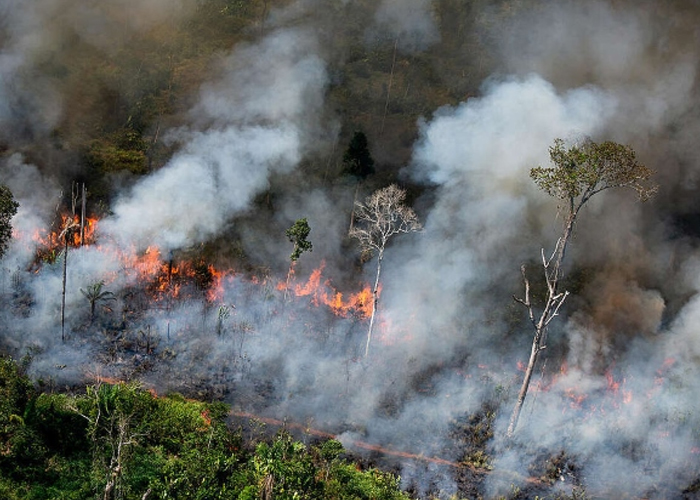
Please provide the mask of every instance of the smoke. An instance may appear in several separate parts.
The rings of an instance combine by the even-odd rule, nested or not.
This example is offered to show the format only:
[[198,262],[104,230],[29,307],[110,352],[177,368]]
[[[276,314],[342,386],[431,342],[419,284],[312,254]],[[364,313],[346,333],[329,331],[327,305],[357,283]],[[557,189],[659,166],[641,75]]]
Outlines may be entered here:
[[[477,485],[480,495],[508,495],[513,487],[532,488],[526,478],[542,476],[543,461],[564,453],[558,485],[547,492],[569,493],[578,482],[593,495],[663,498],[692,483],[698,443],[698,344],[694,328],[698,317],[697,182],[696,8],[682,3],[531,2],[472,5],[474,37],[485,42],[495,73],[468,97],[442,88],[426,62],[425,49],[439,55],[447,43],[440,28],[450,10],[446,2],[318,2],[306,0],[264,11],[246,40],[211,58],[206,79],[161,136],[172,152],[167,162],[115,194],[98,226],[97,244],[70,249],[67,258],[66,319],[69,342],[59,342],[63,256],[36,261],[37,244],[16,237],[3,263],[0,289],[10,305],[2,313],[5,346],[17,352],[35,352],[32,374],[61,386],[83,380],[87,372],[141,379],[157,388],[228,400],[238,410],[289,419],[337,433],[348,446],[356,439],[453,461],[465,458],[450,432],[454,423],[474,415],[494,415],[494,433],[487,446],[494,470]],[[65,0],[35,4],[4,2],[0,9],[6,31],[0,55],[0,133],[9,148],[0,175],[21,204],[14,226],[19,236],[55,226],[56,206],[64,197],[50,165],[13,151],[72,117],[65,80],[37,71],[53,47],[74,38],[111,58],[132,39],[191,16],[200,3],[157,0],[81,4]],[[561,230],[556,203],[530,183],[529,168],[548,164],[548,148],[556,137],[572,142],[584,137],[629,143],[656,173],[660,195],[644,206],[624,191],[598,194],[582,211],[566,259],[566,286],[572,293],[553,326],[514,441],[502,440],[532,336],[530,323],[512,297],[522,295],[521,264],[535,284],[541,272],[540,251],[550,252]],[[397,178],[406,185],[425,229],[420,233],[396,236],[386,250],[376,333],[369,358],[362,358],[367,322],[356,309],[342,317],[321,304],[319,293],[344,301],[374,277],[377,261],[364,259],[346,237],[353,200]],[[369,97],[381,94],[371,74],[386,66],[402,82],[403,96],[424,93],[446,105],[404,112],[417,118],[410,162],[397,173],[384,164],[360,187],[337,177],[343,122],[379,122],[389,100],[372,110]],[[254,271],[215,278],[200,269],[197,276],[217,290],[214,298],[205,297],[208,288],[177,280],[178,255],[194,254],[216,239],[216,250],[244,253]],[[396,65],[363,63],[349,93],[348,49],[332,35],[348,21],[339,38],[402,53]],[[405,485],[446,497],[458,491],[452,469],[437,467],[429,470],[407,463],[402,471]],[[285,281],[291,248],[283,232],[299,217],[308,217],[314,250],[301,258]],[[100,281],[116,296],[91,319],[84,291]],[[159,250],[163,290],[138,273]],[[320,289],[297,299],[313,267],[324,264]],[[463,70],[442,62],[438,66],[453,79],[465,78]],[[374,149],[383,148],[383,135],[375,134]],[[455,11],[457,25],[467,16]]]
[[246,210],[254,196],[269,186],[269,177],[274,173],[288,173],[299,163],[307,139],[305,127],[314,127],[313,116],[318,113],[326,80],[324,64],[315,54],[313,34],[297,30],[286,30],[269,35],[260,45],[244,47],[221,63],[223,74],[220,80],[202,87],[200,102],[193,111],[194,118],[210,124],[204,131],[182,130],[176,136],[186,144],[166,166],[142,181],[114,204],[114,216],[103,223],[105,234],[125,244],[135,244],[139,250],[154,245],[166,251],[203,242],[217,234],[233,216]]
[[[537,256],[538,234],[548,221],[539,219],[543,200],[536,199],[528,178],[528,167],[547,161],[547,146],[555,137],[576,134],[596,135],[614,108],[614,99],[598,89],[582,88],[559,95],[551,85],[537,76],[489,83],[482,97],[453,108],[440,109],[431,121],[423,123],[413,162],[408,172],[416,179],[428,181],[435,186],[436,199],[425,221],[425,230],[413,252],[405,256],[410,270],[396,288],[409,292],[407,297],[400,293],[396,303],[409,303],[425,336],[426,350],[436,349],[442,357],[464,341],[433,321],[452,323],[460,317],[479,325],[482,321],[471,309],[487,314],[490,307],[502,308],[490,302],[491,292],[513,282],[507,277],[532,255]],[[412,304],[411,290],[421,290],[420,300]],[[447,337],[436,343],[431,337],[442,333]]]
[[376,10],[375,17],[377,36],[388,37],[394,40],[398,47],[407,52],[417,52],[425,49],[439,40],[440,36],[432,10],[433,6],[433,0],[411,0],[407,1],[393,0],[383,0]]
[[65,117],[67,105],[70,112],[77,112],[72,103],[65,102],[69,90],[64,88],[66,72],[81,72],[83,68],[72,68],[67,70],[61,57],[61,50],[70,51],[76,39],[111,57],[136,36],[165,23],[178,21],[191,12],[196,3],[189,0],[164,1],[160,0],[135,1],[131,0],[118,0],[88,3],[71,0],[55,0],[30,3],[12,0],[4,0],[0,6],[0,24],[4,30],[0,42],[0,139],[15,146],[46,138]]

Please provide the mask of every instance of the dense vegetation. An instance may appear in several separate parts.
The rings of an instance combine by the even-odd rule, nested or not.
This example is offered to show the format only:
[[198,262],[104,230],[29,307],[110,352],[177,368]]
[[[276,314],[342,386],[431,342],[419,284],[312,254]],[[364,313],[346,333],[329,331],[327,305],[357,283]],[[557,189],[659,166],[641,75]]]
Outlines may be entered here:
[[96,384],[80,394],[42,393],[22,374],[22,367],[10,358],[0,358],[0,497],[8,500],[31,499],[165,499],[355,499],[396,500],[408,498],[399,490],[397,477],[373,468],[362,470],[345,458],[342,445],[332,438],[308,447],[283,431],[278,432],[273,439],[243,440],[240,430],[232,430],[227,425],[228,408],[224,404],[190,401],[176,394],[158,397],[134,384]]

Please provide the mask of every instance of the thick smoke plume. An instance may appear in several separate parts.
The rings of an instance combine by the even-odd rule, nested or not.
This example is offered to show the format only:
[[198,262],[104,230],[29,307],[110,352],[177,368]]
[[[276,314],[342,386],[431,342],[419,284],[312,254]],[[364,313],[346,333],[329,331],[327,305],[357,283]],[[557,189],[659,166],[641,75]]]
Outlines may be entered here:
[[[21,203],[13,223],[17,234],[2,266],[4,346],[15,353],[34,353],[31,374],[60,386],[83,382],[91,374],[139,378],[163,391],[177,390],[230,402],[236,410],[289,419],[334,432],[349,446],[357,439],[456,462],[466,458],[450,432],[471,415],[495,415],[487,447],[493,469],[477,488],[488,499],[530,486],[545,457],[566,456],[554,492],[570,494],[576,485],[602,497],[670,498],[697,479],[699,340],[697,192],[697,26],[700,10],[690,2],[473,2],[469,9],[451,1],[293,2],[263,11],[241,42],[214,55],[203,81],[159,138],[172,152],[162,166],[140,176],[127,176],[99,222],[95,243],[68,252],[66,307],[69,342],[60,342],[61,256],[37,264],[32,234],[57,225],[57,208],[68,198],[61,178],[71,155],[52,145],[52,129],[70,121],[69,90],[38,70],[67,32],[108,55],[119,51],[131,38],[196,15],[198,2],[110,2],[86,8],[68,0],[42,3],[3,2],[0,12],[6,30],[0,55],[0,137],[4,154],[0,177]],[[566,287],[573,293],[555,322],[514,441],[502,439],[530,345],[532,328],[512,297],[522,294],[521,264],[534,281],[541,272],[540,251],[551,251],[561,230],[556,203],[530,183],[529,168],[548,163],[548,148],[557,137],[573,142],[585,137],[631,144],[642,162],[657,171],[658,197],[643,205],[625,191],[600,193],[582,211],[566,260]],[[370,282],[376,260],[364,261],[347,237],[353,200],[398,179],[407,186],[425,230],[392,240],[383,265],[378,332],[369,358],[361,357],[366,323],[359,306],[331,309]],[[256,268],[251,273],[231,272],[202,286],[173,295],[178,258],[216,241],[215,248],[238,245]],[[362,185],[339,175],[344,138],[366,123],[371,146],[377,151],[392,133],[410,144],[410,162],[384,165]],[[447,498],[459,488],[453,468],[419,466],[402,463],[404,486]],[[444,82],[468,77],[463,67],[441,80],[450,64],[430,60],[453,49],[481,51],[469,67],[493,70],[468,96]],[[283,231],[299,217],[308,217],[315,251],[301,258],[286,280],[291,249]],[[155,251],[166,267],[166,289],[146,291],[137,270]],[[101,281],[118,299],[93,322],[82,289]],[[408,115],[412,128],[401,129],[382,118],[391,113]],[[41,140],[46,154],[31,155],[26,145]],[[435,107],[411,106],[422,92]],[[377,67],[368,64],[372,51],[382,51]],[[380,67],[391,78],[372,80]]]
[[317,50],[312,34],[296,31],[283,31],[269,36],[258,46],[242,48],[223,62],[221,80],[203,87],[200,104],[194,110],[195,118],[211,124],[205,131],[182,130],[176,134],[185,144],[169,164],[138,184],[115,204],[113,217],[104,224],[105,232],[112,237],[142,249],[154,245],[165,250],[177,249],[202,242],[218,234],[231,217],[246,210],[254,196],[269,186],[269,178],[271,174],[290,172],[301,159],[305,140],[303,127],[313,127],[313,116],[318,113],[326,80],[323,62],[315,54]]

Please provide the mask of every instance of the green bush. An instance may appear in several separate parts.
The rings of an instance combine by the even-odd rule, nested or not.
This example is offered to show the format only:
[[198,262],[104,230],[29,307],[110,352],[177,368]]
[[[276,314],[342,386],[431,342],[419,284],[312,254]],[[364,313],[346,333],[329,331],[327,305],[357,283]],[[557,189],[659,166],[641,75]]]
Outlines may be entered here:
[[89,387],[80,395],[38,393],[13,359],[0,357],[0,498],[11,500],[78,500],[103,497],[107,488],[114,498],[139,500],[150,490],[149,497],[161,499],[234,500],[273,498],[280,500],[304,499],[399,500],[409,498],[400,492],[398,479],[393,475],[373,469],[362,471],[342,457],[344,450],[338,441],[330,440],[310,449],[283,431],[269,441],[260,443],[253,449],[246,446],[239,434],[227,428],[228,407],[220,403],[210,404],[187,400],[178,395],[158,398],[135,384],[103,384]]

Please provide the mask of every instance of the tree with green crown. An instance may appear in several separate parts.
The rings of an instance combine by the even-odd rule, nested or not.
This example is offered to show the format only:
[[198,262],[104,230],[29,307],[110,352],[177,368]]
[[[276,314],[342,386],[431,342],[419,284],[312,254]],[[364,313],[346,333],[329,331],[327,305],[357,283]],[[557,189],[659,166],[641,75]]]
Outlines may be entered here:
[[558,314],[569,292],[561,290],[562,268],[566,250],[582,207],[595,195],[606,190],[616,188],[628,188],[634,190],[641,201],[646,201],[656,192],[657,186],[650,182],[653,171],[638,162],[634,150],[628,146],[609,141],[597,143],[587,138],[577,144],[568,145],[561,139],[556,139],[549,150],[551,165],[547,167],[539,166],[531,169],[530,177],[541,190],[561,201],[560,211],[563,216],[563,228],[551,254],[546,256],[543,248],[541,256],[546,287],[544,302],[538,312],[532,301],[530,282],[526,275],[525,265],[521,267],[524,289],[524,297],[514,299],[524,306],[534,330],[534,334],[528,362],[507,431],[508,438],[514,434],[539,354],[546,348],[546,341],[549,324]]

